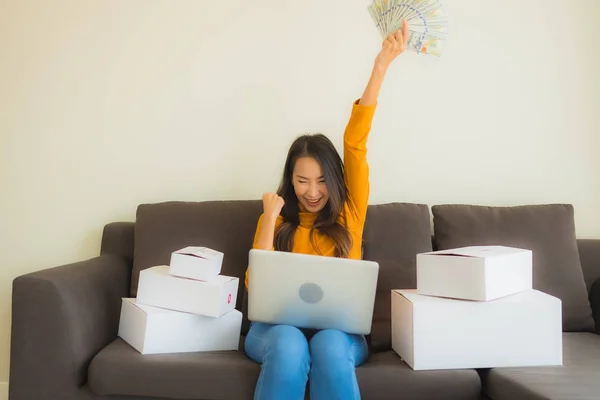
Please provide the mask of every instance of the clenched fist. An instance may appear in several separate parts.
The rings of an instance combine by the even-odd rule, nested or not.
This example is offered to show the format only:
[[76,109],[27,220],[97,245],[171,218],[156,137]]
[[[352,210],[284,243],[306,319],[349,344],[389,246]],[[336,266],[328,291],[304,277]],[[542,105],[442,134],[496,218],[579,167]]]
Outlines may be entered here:
[[281,197],[275,193],[266,193],[262,196],[264,215],[275,219],[280,213],[285,203],[282,197]]

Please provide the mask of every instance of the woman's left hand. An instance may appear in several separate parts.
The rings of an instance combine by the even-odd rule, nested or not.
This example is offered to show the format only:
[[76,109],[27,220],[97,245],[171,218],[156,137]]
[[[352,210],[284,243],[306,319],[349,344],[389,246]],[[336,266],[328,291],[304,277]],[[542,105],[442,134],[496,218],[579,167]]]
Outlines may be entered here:
[[407,23],[404,19],[402,26],[402,28],[392,33],[383,41],[381,50],[375,60],[375,65],[380,68],[384,69],[385,71],[394,59],[405,51],[407,47],[409,36],[409,28]]
[[363,94],[360,99],[359,104],[364,105],[373,105],[377,103],[379,92],[388,68],[393,60],[407,49],[409,37],[409,28],[407,23],[404,19],[402,28],[391,34],[383,41],[382,48],[376,58],[371,76]]

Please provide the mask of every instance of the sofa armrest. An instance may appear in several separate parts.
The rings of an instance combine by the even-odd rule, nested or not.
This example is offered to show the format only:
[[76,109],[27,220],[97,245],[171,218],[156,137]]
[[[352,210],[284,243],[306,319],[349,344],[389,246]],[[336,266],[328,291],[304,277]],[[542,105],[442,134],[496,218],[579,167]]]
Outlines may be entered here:
[[135,224],[132,222],[113,222],[104,226],[101,243],[100,254],[105,255],[109,254],[122,256],[133,263],[134,255],[134,234]]
[[128,295],[132,264],[125,258],[113,255],[102,255],[89,260],[48,269],[20,276],[13,281],[12,304],[11,351],[9,391],[11,400],[40,399],[75,399],[80,387],[86,381],[88,365],[96,354],[117,336],[121,303],[121,298]]

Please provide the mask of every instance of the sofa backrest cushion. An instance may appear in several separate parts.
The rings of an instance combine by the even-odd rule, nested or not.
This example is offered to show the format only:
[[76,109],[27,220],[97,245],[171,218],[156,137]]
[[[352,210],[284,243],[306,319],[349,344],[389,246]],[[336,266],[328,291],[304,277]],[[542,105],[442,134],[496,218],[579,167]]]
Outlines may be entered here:
[[503,245],[533,250],[533,284],[534,288],[559,298],[562,302],[563,331],[593,331],[594,324],[579,256],[575,228],[573,206],[564,204],[541,204],[537,205],[494,207],[473,205],[437,205],[432,207],[436,247],[441,250],[474,245]]
[[431,221],[429,208],[425,205],[406,203],[389,203],[391,204],[369,205],[363,238],[364,240],[363,259],[377,261],[380,265],[370,341],[371,349],[376,352],[391,350],[391,289],[411,289],[416,288],[416,254],[432,250],[431,229]]
[[236,309],[241,309],[244,288],[244,277],[248,262],[248,253],[251,248],[257,222],[262,210],[262,202],[258,200],[236,200],[232,201],[182,202],[168,202],[153,204],[143,204],[138,207],[135,226],[133,269],[131,283],[131,296],[136,297],[140,270],[158,265],[168,265],[172,252],[187,246],[205,246],[223,252],[224,254],[221,274],[240,278]]

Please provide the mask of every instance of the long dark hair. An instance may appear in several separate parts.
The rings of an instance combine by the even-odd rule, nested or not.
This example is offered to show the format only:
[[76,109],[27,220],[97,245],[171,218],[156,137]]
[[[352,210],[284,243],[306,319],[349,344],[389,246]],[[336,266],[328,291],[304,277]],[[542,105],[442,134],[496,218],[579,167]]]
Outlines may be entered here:
[[277,192],[285,201],[281,214],[284,220],[277,230],[275,236],[275,250],[284,251],[292,251],[294,235],[299,224],[299,214],[300,210],[292,181],[294,168],[297,160],[303,157],[312,157],[320,164],[328,191],[329,198],[326,204],[319,213],[310,232],[311,242],[318,254],[322,254],[316,244],[314,233],[318,231],[330,237],[335,244],[335,257],[347,258],[353,243],[347,225],[347,217],[344,211],[344,205],[348,204],[353,209],[345,179],[343,161],[332,143],[325,135],[318,133],[302,135],[293,142],[288,152],[280,185]]

